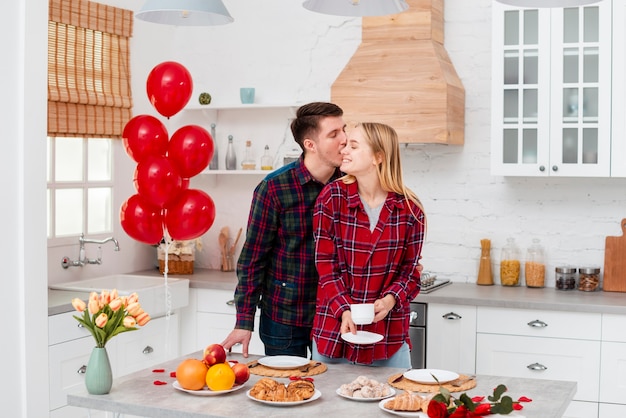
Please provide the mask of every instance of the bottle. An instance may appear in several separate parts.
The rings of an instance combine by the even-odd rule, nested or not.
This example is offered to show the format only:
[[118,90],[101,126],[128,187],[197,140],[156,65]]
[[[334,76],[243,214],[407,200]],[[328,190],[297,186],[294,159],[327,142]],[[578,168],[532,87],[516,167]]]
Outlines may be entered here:
[[490,252],[491,241],[488,239],[481,239],[481,253],[477,283],[479,285],[493,285],[493,279]]
[[525,264],[525,279],[527,287],[539,288],[543,288],[545,284],[545,273],[544,252],[539,239],[536,238],[532,240],[532,245],[527,250],[527,254]]
[[226,170],[236,170],[236,163],[237,161],[233,143],[233,136],[229,134],[228,139],[228,143],[226,155],[225,160],[225,166]]
[[273,159],[271,155],[270,157],[269,151],[269,147],[267,144],[264,149],[264,153],[261,159],[261,170],[272,170],[273,168]]
[[243,170],[252,170],[256,169],[256,163],[253,157],[252,156],[251,141],[249,139],[246,143],[244,158],[241,164]]
[[501,285],[506,286],[519,286],[520,282],[520,268],[519,251],[515,243],[514,238],[508,238],[507,243],[502,249],[500,271],[500,277]]
[[211,136],[213,141],[214,151],[212,158],[209,165],[209,169],[212,170],[217,170],[219,165],[218,158],[218,152],[216,136],[215,129],[217,124],[213,123],[211,125]]

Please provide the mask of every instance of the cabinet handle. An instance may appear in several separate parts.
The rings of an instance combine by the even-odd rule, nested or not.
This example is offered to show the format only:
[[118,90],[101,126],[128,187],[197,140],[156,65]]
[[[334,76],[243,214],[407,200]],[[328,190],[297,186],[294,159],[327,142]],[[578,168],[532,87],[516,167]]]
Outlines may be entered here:
[[234,299],[232,299],[228,301],[225,303],[229,306],[234,306],[235,304],[235,303]]
[[545,171],[545,166],[541,165],[539,168],[540,171],[543,172]]
[[142,353],[145,354],[149,354],[153,352],[154,350],[151,346],[147,346],[143,349]]
[[458,320],[462,318],[462,316],[453,312],[449,312],[449,313],[442,315],[442,318],[450,320]]
[[534,363],[527,366],[528,370],[539,371],[547,370],[547,367],[539,363]]
[[553,167],[552,165],[552,171],[557,172],[558,170],[558,166],[554,165]]
[[527,326],[538,328],[543,328],[548,326],[548,324],[540,320],[534,320],[526,324],[529,325]]
[[82,365],[77,371],[78,374],[85,374],[87,369],[87,366],[86,365]]
[[77,326],[79,328],[84,328],[83,324],[82,323],[78,323]]

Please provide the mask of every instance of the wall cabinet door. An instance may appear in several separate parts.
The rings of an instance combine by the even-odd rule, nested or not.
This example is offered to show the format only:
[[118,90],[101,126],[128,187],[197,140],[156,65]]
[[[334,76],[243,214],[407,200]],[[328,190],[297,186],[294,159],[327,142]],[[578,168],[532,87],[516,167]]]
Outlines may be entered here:
[[585,7],[527,9],[510,7],[497,3],[492,4],[493,16],[493,59],[492,78],[493,82],[492,119],[492,174],[502,175],[549,176],[610,176],[611,161],[611,2],[607,0]]
[[428,368],[444,369],[464,373],[475,373],[476,319],[476,307],[471,306],[428,304],[427,313],[427,352],[426,360]]
[[612,12],[613,18],[613,74],[615,75],[612,80],[612,140],[611,163],[611,175],[614,177],[626,177],[626,62],[626,0],[613,0],[613,8]]

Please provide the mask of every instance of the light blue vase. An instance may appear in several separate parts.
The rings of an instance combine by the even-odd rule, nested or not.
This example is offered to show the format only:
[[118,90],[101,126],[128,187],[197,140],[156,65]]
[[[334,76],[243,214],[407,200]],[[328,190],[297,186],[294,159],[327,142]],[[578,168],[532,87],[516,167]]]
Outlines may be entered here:
[[88,393],[98,395],[108,394],[110,392],[112,385],[112,371],[111,366],[107,352],[105,348],[94,347],[90,356],[85,376],[85,383]]

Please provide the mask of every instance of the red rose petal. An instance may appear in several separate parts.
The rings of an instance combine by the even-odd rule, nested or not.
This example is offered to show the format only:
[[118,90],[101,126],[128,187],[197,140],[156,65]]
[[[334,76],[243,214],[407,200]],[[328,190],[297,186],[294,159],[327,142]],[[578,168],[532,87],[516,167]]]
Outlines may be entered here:
[[478,403],[482,402],[485,398],[484,396],[476,396],[471,398],[474,403]]
[[170,377],[175,378],[176,378],[176,372],[174,371],[172,372],[170,372]]
[[532,399],[529,398],[524,396],[522,396],[517,400],[520,402],[532,402]]
[[165,385],[168,383],[163,381],[157,380],[156,380],[152,383],[155,385]]
[[165,372],[165,369],[153,369],[152,372],[155,373],[161,373]]

